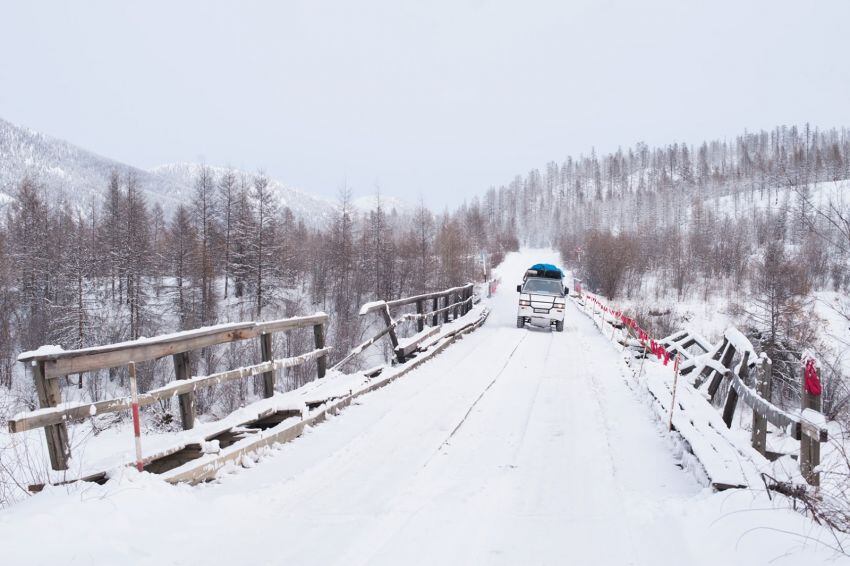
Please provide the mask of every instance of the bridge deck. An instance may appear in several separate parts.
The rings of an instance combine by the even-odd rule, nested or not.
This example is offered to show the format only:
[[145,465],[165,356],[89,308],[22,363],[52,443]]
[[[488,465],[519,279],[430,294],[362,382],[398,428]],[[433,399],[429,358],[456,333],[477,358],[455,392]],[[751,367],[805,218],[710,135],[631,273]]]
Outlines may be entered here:
[[[494,298],[489,323],[431,361],[388,387],[367,395],[340,414],[290,444],[263,454],[262,463],[201,487],[169,486],[157,478],[130,472],[124,480],[103,485],[54,488],[0,516],[0,545],[9,564],[48,563],[221,564],[707,564],[765,563],[764,547],[774,548],[781,565],[785,550],[799,550],[796,539],[783,539],[771,529],[739,537],[754,522],[802,531],[803,518],[793,513],[763,510],[736,515],[736,509],[752,507],[754,495],[745,493],[707,494],[694,476],[676,466],[673,444],[652,417],[652,410],[626,383],[612,345],[573,304],[564,333],[515,329],[515,295],[509,282],[539,255],[511,255],[502,269],[503,291]],[[32,543],[38,532],[51,532],[52,544]]]

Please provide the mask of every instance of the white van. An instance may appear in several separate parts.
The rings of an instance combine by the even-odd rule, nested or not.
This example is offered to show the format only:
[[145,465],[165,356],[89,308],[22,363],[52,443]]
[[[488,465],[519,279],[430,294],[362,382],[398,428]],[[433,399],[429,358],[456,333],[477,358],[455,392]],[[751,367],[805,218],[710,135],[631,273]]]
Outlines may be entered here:
[[538,264],[527,270],[524,279],[524,283],[517,286],[517,290],[520,294],[517,316],[517,328],[523,328],[526,323],[547,326],[554,326],[557,331],[563,331],[566,305],[566,297],[569,291],[563,284],[563,271],[549,264]]

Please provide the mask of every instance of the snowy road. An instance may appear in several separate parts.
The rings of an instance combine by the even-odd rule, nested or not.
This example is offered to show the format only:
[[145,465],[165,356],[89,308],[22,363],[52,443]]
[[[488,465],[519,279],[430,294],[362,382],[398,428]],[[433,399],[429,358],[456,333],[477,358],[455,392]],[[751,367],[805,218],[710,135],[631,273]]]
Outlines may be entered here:
[[[361,398],[358,403],[289,445],[268,452],[255,467],[224,476],[219,482],[195,488],[169,486],[155,478],[128,471],[126,477],[102,486],[53,489],[0,514],[0,546],[4,564],[25,564],[385,564],[750,564],[821,561],[832,554],[818,545],[768,531],[741,536],[752,527],[762,525],[799,531],[807,524],[791,511],[749,508],[767,506],[766,498],[751,494],[711,494],[676,464],[675,444],[652,418],[652,412],[624,380],[622,360],[609,341],[571,304],[564,333],[515,328],[516,283],[527,265],[548,258],[537,253],[511,254],[501,268],[502,286],[487,324],[417,370],[385,388]],[[45,531],[52,534],[52,544],[35,542]]]

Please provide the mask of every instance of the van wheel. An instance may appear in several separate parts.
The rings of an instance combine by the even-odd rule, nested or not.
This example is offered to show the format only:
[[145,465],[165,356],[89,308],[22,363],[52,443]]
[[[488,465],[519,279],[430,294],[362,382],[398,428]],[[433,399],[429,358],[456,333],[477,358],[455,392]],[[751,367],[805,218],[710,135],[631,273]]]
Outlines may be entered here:
[[523,317],[517,317],[517,328],[523,328],[525,323],[525,322]]
[[559,332],[563,332],[564,326],[564,321],[557,321],[556,324],[556,330]]

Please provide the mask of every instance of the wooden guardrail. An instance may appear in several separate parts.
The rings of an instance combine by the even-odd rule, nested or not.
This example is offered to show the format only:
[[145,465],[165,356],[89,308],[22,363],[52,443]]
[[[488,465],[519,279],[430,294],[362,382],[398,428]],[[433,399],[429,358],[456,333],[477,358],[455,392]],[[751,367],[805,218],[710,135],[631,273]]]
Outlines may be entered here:
[[[94,414],[131,409],[129,397],[90,403],[62,404],[59,377],[110,368],[172,356],[176,380],[165,386],[139,395],[139,405],[146,405],[178,395],[183,429],[193,429],[195,421],[194,390],[238,379],[262,374],[264,397],[271,397],[274,392],[275,370],[317,360],[317,377],[325,376],[328,350],[325,346],[325,327],[329,318],[324,312],[313,315],[262,322],[233,323],[104,346],[68,351],[45,348],[20,354],[18,360],[31,366],[42,409],[16,416],[9,421],[9,429],[14,432],[44,427],[51,465],[56,470],[67,470],[70,450],[65,422],[69,419],[84,418]],[[259,337],[262,363],[206,376],[190,376],[190,352],[215,345],[245,340]],[[315,349],[299,356],[274,360],[272,353],[272,337],[275,333],[313,327]]]
[[[380,313],[386,325],[383,330],[353,350],[351,354],[338,363],[337,368],[342,365],[384,336],[388,336],[399,363],[403,363],[407,357],[416,350],[416,346],[431,335],[423,330],[427,321],[431,327],[438,327],[440,318],[446,323],[467,313],[472,308],[474,284],[470,284],[430,293],[388,301],[379,301],[365,304],[358,313],[362,316],[376,312]],[[401,346],[396,330],[397,325],[406,320],[416,320],[418,335]],[[417,312],[405,314],[394,320],[390,309],[402,307],[415,304]]]
[[742,402],[752,410],[751,446],[763,456],[770,456],[767,449],[767,423],[785,431],[794,439],[800,441],[799,465],[802,475],[810,485],[820,485],[820,474],[815,470],[820,462],[820,443],[828,441],[828,433],[823,415],[814,409],[814,403],[803,389],[803,409],[799,414],[787,412],[769,401],[772,362],[765,354],[757,355],[750,341],[735,328],[728,328],[719,342],[712,347],[707,346],[704,339],[688,331],[680,331],[660,341],[672,355],[685,353],[688,346],[697,346],[703,353],[694,356],[690,355],[680,366],[680,375],[693,375],[693,387],[704,392],[712,404],[717,404],[723,382],[727,384],[725,398],[722,403],[722,417],[726,427],[731,428],[738,403]]
[[[820,485],[820,476],[816,469],[820,462],[820,444],[828,440],[826,420],[820,411],[820,398],[809,394],[803,386],[802,407],[799,413],[785,411],[769,401],[772,361],[764,354],[757,354],[751,342],[739,331],[733,327],[728,328],[715,346],[691,330],[682,330],[660,340],[654,340],[630,318],[620,311],[603,304],[599,299],[590,295],[584,295],[578,298],[585,305],[585,296],[603,321],[614,329],[622,329],[623,334],[620,343],[639,357],[646,357],[649,352],[666,352],[670,359],[680,356],[679,375],[690,378],[692,388],[701,403],[708,401],[709,406],[722,406],[722,423],[728,429],[732,427],[734,415],[740,401],[751,408],[753,417],[750,443],[753,449],[766,458],[777,457],[767,451],[767,432],[768,424],[785,431],[794,439],[800,441],[799,463],[801,474],[810,485]],[[707,436],[719,431],[708,423],[708,428],[701,432]],[[689,442],[695,444],[704,439],[688,438]],[[716,454],[717,444],[705,454]],[[696,430],[694,415],[689,426]],[[738,442],[723,434],[725,441]],[[718,399],[723,391],[726,398]]]

